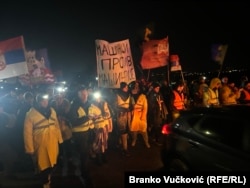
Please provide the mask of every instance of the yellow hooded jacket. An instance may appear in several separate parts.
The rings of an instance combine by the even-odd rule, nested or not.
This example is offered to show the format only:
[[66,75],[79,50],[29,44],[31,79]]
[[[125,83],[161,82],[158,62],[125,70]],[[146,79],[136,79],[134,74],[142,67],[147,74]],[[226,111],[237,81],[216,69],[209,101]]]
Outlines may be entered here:
[[38,168],[41,171],[47,169],[45,168],[53,167],[56,165],[59,152],[59,144],[63,142],[63,141],[57,117],[55,110],[51,107],[51,114],[49,118],[46,118],[39,112],[34,108],[31,108],[26,115],[24,126],[24,137],[25,151],[30,154],[34,154],[37,162]]
[[137,131],[146,132],[147,130],[147,119],[148,105],[146,95],[142,94],[141,94],[136,102],[136,104],[134,106],[133,112],[133,116],[132,121],[130,127],[130,131]]
[[213,78],[210,82],[209,88],[205,91],[204,90],[203,97],[203,104],[206,106],[214,105],[218,105],[220,104],[219,97],[219,93],[218,89],[221,85],[221,80],[218,78]]

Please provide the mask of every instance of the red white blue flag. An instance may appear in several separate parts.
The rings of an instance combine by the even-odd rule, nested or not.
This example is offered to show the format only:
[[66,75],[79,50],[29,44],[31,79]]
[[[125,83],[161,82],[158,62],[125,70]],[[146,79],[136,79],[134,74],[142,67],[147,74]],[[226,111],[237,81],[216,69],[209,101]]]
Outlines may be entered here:
[[180,61],[179,56],[175,54],[176,55],[170,55],[170,59],[171,67],[170,71],[181,71],[182,69],[181,64],[180,66]]
[[13,38],[3,41],[0,42],[0,79],[4,79],[18,76],[24,74],[28,73],[28,70],[25,57],[25,47],[24,43],[23,36],[18,36],[20,37]]

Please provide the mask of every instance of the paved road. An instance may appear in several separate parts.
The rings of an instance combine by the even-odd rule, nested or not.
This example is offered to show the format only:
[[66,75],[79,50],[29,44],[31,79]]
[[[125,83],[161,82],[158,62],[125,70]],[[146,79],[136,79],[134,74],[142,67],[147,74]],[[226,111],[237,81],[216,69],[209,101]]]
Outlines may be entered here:
[[[130,171],[154,171],[159,170],[162,166],[160,159],[160,146],[155,145],[151,142],[151,148],[145,148],[143,141],[141,136],[139,139],[135,147],[130,147],[131,155],[130,157],[126,157],[121,155],[120,151],[116,149],[109,149],[108,151],[107,158],[108,162],[102,166],[98,166],[95,162],[91,160],[90,164],[92,183],[94,188],[124,188],[124,173]],[[7,179],[0,175],[0,188],[40,188],[39,182],[34,176],[32,171],[29,170],[24,172],[20,172],[17,174],[18,178],[16,179]],[[60,167],[58,167],[57,170],[52,178],[52,188],[73,187],[75,188],[80,187],[84,187],[79,180],[74,174],[73,170],[70,171],[67,177],[62,177]]]

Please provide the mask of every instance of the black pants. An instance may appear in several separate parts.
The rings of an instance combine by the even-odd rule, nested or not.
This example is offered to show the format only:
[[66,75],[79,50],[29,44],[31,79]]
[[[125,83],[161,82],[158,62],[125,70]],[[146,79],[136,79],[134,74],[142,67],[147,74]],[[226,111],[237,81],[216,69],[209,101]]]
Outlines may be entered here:
[[88,164],[89,160],[89,156],[90,146],[92,145],[94,137],[94,131],[91,129],[87,130],[89,131],[77,132],[73,132],[73,137],[74,147],[75,153],[79,153],[80,163],[81,176],[86,179],[87,178],[89,178],[89,168]]
[[49,175],[50,177],[53,171],[53,168],[48,168],[40,172],[39,177],[42,184],[45,184],[49,182],[50,180],[49,179]]

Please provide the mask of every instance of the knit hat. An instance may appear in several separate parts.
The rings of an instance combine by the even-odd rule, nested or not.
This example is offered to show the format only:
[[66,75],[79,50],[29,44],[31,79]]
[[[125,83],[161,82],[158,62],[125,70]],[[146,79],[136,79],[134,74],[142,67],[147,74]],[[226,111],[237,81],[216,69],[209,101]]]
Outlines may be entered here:
[[153,88],[160,87],[160,84],[158,82],[154,82],[152,85]]
[[120,89],[122,89],[126,87],[127,85],[127,83],[125,82],[121,82],[120,85]]
[[80,85],[77,89],[77,91],[87,90],[88,88],[84,85]]
[[134,89],[136,84],[136,81],[133,81],[129,83],[129,87],[130,89]]

